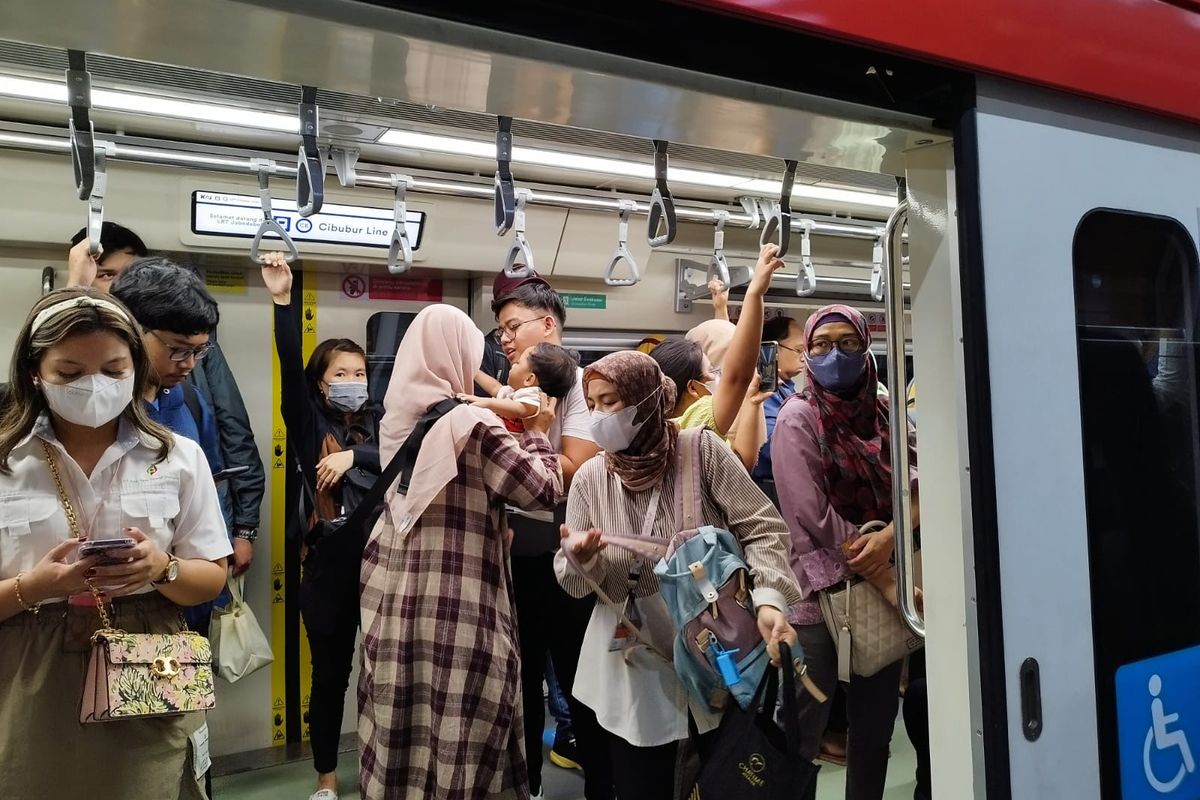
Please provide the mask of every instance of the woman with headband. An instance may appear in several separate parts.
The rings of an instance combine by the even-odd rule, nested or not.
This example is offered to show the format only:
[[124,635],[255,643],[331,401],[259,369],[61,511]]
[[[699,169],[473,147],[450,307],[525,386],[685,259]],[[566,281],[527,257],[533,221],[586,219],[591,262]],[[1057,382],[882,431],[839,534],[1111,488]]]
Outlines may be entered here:
[[[175,633],[183,628],[179,608],[213,600],[224,588],[230,545],[209,467],[199,446],[151,422],[140,399],[146,391],[149,365],[140,333],[123,304],[90,289],[63,289],[40,298],[19,333],[11,362],[10,401],[0,421],[0,762],[0,795],[20,800],[53,797],[146,797],[194,800],[206,797],[196,771],[207,759],[204,715],[196,713],[80,725],[80,694],[91,634],[101,626],[93,589],[112,607],[113,626],[130,633]],[[82,540],[133,539],[133,545],[109,552],[109,558],[78,557]],[[57,482],[76,514],[66,514]]]

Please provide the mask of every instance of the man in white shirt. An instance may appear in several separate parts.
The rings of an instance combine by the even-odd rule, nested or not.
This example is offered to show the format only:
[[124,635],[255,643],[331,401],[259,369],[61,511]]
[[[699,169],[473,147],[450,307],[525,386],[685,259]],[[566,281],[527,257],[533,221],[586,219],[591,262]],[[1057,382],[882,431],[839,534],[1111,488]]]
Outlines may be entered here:
[[[509,512],[509,523],[513,529],[512,566],[522,657],[522,676],[527,757],[532,797],[542,796],[542,732],[546,718],[542,690],[547,652],[553,664],[555,676],[569,702],[576,747],[576,761],[584,768],[586,800],[612,800],[611,782],[605,782],[604,742],[593,712],[575,700],[571,694],[583,640],[595,598],[574,599],[559,587],[552,560],[560,541],[558,526],[565,521],[565,501],[553,515],[540,516]],[[510,363],[515,363],[528,348],[543,342],[560,345],[566,314],[562,299],[545,280],[533,273],[523,278],[508,278],[502,271],[494,280],[492,309],[496,316],[500,344]],[[580,465],[600,452],[590,434],[590,419],[579,369],[577,383],[558,405],[549,437],[559,456],[566,489]]]

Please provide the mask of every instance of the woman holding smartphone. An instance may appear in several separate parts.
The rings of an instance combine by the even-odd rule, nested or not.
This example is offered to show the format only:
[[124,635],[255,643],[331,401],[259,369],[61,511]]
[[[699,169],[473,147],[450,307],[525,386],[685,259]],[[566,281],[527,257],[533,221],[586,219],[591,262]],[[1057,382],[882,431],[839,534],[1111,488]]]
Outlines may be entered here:
[[[206,797],[194,769],[208,757],[202,713],[79,725],[80,699],[91,634],[101,626],[92,588],[112,604],[113,626],[131,633],[172,633],[183,629],[180,608],[212,600],[224,588],[230,546],[210,470],[200,447],[149,421],[142,401],[150,368],[138,327],[120,302],[89,289],[64,289],[47,294],[34,306],[18,336],[11,363],[10,401],[0,422],[0,764],[0,795],[18,800],[54,797],[141,797],[194,799]],[[81,538],[75,534],[60,500],[52,467],[57,471],[86,540],[131,539],[131,547],[88,546],[95,554],[80,558]]]
[[[368,408],[367,360],[362,347],[348,339],[326,339],[316,346],[306,365],[302,359],[301,338],[291,307],[292,273],[282,253],[269,253],[261,271],[264,283],[272,295],[276,349],[281,373],[281,411],[288,433],[288,442],[301,467],[306,493],[307,530],[312,526],[351,514],[380,474],[377,413]],[[345,698],[353,666],[359,622],[359,579],[365,535],[343,529],[337,535],[303,547],[305,576],[300,587],[300,606],[312,656],[312,684],[309,709],[310,735],[318,784],[310,800],[337,800],[336,770]]]

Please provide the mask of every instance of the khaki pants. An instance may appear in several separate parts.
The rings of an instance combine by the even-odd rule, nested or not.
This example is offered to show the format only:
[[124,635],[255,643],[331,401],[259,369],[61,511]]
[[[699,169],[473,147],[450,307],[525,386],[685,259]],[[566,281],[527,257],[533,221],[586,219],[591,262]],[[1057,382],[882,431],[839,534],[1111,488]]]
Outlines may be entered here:
[[[204,800],[203,780],[195,781],[189,736],[206,722],[203,714],[195,713],[140,720],[128,720],[84,725],[78,722],[86,652],[64,652],[67,605],[46,605],[38,615],[24,612],[0,624],[0,765],[0,796],[5,800],[102,799]],[[169,633],[183,628],[178,608],[156,593],[118,600],[113,625],[129,632]],[[73,623],[83,614],[95,614],[94,609],[71,608]]]

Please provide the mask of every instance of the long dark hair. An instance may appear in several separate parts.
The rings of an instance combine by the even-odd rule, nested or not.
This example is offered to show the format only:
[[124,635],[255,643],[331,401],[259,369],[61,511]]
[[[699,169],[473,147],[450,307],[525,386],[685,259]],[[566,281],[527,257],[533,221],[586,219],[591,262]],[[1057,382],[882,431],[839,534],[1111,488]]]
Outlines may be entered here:
[[320,387],[330,362],[339,352],[362,356],[365,365],[367,360],[365,350],[353,340],[342,338],[331,338],[320,342],[314,349],[305,367],[305,375],[309,390],[313,396],[321,398],[319,405],[327,417],[338,421],[347,420],[351,438],[362,439],[375,436],[370,413],[365,406],[348,415],[329,405]]
[[[142,401],[150,381],[150,364],[140,332],[134,326],[130,312],[117,298],[88,288],[64,288],[47,294],[35,303],[17,337],[11,361],[9,391],[0,424],[0,474],[10,474],[9,457],[13,449],[32,429],[39,416],[49,411],[43,393],[35,386],[34,377],[47,350],[72,337],[102,331],[113,333],[129,347],[134,370],[133,400],[122,414],[141,433],[158,443],[157,460],[165,459],[174,441],[171,432],[151,420]],[[33,332],[33,323],[39,313],[57,304],[85,296],[109,305],[90,304],[64,308],[46,320]]]

